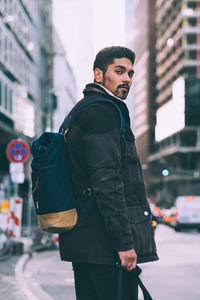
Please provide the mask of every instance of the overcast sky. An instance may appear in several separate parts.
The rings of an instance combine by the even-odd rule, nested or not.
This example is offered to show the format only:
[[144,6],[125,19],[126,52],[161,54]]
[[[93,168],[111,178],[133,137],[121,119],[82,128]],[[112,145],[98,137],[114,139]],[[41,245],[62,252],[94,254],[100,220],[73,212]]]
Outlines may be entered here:
[[95,56],[98,51],[106,46],[117,45],[125,45],[125,7],[124,0],[53,0],[53,17],[55,26],[65,48],[69,62],[72,67],[76,79],[78,90],[78,96],[80,97],[85,84],[93,80],[92,66]]

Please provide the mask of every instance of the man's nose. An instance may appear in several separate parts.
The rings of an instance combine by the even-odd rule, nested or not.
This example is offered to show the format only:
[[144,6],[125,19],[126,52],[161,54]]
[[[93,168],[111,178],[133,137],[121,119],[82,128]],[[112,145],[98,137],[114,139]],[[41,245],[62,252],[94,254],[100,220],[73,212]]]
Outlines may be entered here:
[[124,73],[123,76],[123,82],[131,83],[129,82],[131,82],[131,78],[129,77],[128,73]]

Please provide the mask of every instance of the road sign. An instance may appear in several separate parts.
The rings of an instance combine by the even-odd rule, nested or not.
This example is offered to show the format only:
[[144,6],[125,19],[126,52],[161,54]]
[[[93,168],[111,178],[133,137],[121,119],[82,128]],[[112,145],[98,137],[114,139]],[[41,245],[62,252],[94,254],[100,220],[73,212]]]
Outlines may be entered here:
[[7,156],[10,161],[13,162],[18,163],[22,163],[26,161],[28,159],[30,151],[29,148],[28,144],[25,141],[21,140],[12,140],[8,145],[6,151]]
[[17,183],[23,183],[25,178],[24,169],[24,164],[22,163],[17,163],[11,162],[9,168],[10,173],[12,182]]

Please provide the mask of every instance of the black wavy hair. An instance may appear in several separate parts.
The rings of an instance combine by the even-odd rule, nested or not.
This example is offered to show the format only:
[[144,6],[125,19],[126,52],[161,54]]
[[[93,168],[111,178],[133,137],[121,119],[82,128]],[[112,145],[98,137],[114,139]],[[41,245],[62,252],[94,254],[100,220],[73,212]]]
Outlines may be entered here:
[[95,60],[93,66],[93,70],[96,68],[98,68],[102,70],[105,75],[108,65],[112,64],[115,58],[122,58],[124,57],[130,59],[130,60],[134,65],[135,57],[135,53],[130,49],[125,47],[119,46],[110,46],[112,47],[107,47],[98,52],[95,58]]

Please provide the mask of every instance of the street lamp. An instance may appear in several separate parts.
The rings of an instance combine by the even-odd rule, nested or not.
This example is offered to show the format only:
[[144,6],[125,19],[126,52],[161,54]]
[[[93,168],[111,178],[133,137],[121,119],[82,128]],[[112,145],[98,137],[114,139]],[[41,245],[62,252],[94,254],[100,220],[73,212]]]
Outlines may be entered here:
[[168,38],[167,41],[167,46],[170,48],[174,46],[174,39],[172,38]]
[[162,175],[165,177],[169,175],[170,172],[169,171],[167,168],[164,168],[162,171]]
[[34,43],[32,42],[30,42],[27,44],[27,48],[29,52],[32,52],[34,49]]
[[162,201],[167,203],[168,199],[167,200],[168,196],[168,177],[170,172],[169,171],[167,168],[163,168],[161,174],[162,172],[163,178],[163,182],[162,197]]

